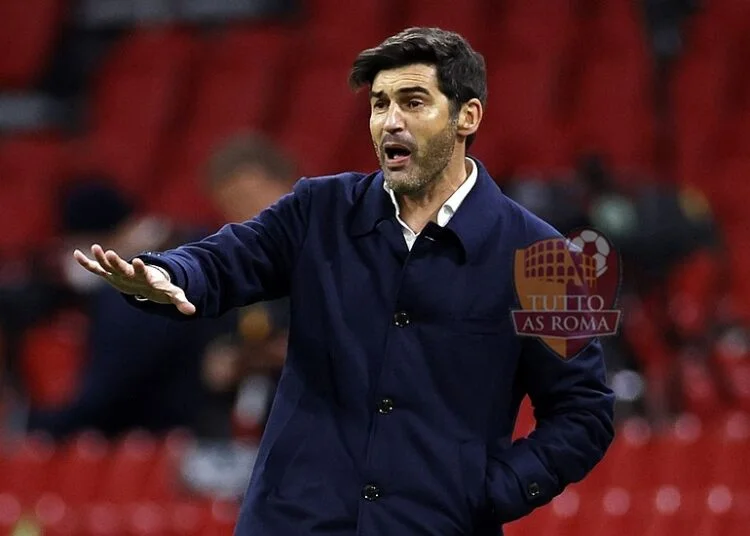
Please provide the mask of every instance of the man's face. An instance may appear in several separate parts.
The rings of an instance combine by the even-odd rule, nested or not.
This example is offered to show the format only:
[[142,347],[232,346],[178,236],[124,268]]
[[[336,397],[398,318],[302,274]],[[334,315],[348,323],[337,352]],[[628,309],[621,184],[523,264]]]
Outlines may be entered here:
[[449,99],[439,90],[436,69],[433,65],[415,64],[379,72],[373,82],[370,94],[370,129],[372,138],[386,182],[397,194],[416,195],[441,175],[453,155],[457,138],[456,118],[452,113]]
[[287,192],[284,184],[270,176],[262,169],[255,167],[247,167],[239,170],[231,176],[220,182],[213,188],[212,195],[215,204],[226,220],[233,222],[241,222],[257,216],[261,211],[274,203]]

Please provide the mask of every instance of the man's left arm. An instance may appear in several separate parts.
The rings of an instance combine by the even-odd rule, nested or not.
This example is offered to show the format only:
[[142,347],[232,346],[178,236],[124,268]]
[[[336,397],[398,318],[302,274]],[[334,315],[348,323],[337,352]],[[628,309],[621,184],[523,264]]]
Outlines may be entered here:
[[614,436],[613,417],[614,395],[606,384],[606,373],[601,344],[595,339],[573,359],[565,360],[555,354],[537,339],[526,339],[524,343],[517,378],[517,386],[530,396],[537,424],[535,430],[527,437],[516,440],[510,448],[493,445],[489,452],[487,490],[499,523],[506,523],[522,517],[536,508],[549,502],[569,484],[582,480],[602,458]]

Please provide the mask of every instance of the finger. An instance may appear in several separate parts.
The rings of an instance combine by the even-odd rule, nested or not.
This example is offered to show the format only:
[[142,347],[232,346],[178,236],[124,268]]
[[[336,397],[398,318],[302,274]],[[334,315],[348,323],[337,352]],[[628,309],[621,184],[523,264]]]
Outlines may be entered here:
[[[155,285],[163,283],[169,284],[169,280],[164,278],[159,270],[149,270],[148,265],[143,262],[143,260],[137,258],[132,260],[132,265],[136,276],[140,279],[144,279],[148,284],[156,289]],[[154,274],[160,274],[157,276]]]
[[130,278],[134,277],[135,271],[131,264],[123,259],[113,250],[109,250],[104,254],[109,263],[114,268],[114,272],[125,277]]
[[147,272],[146,265],[141,258],[136,258],[132,260],[132,265],[137,276],[147,278]]
[[104,251],[102,247],[97,244],[91,245],[91,251],[95,258],[102,268],[111,273],[115,271],[113,267],[109,263],[107,259]]
[[90,259],[83,253],[77,249],[72,253],[77,262],[84,268],[94,274],[102,277],[106,277],[110,275],[107,271],[103,269],[99,263],[95,261]]
[[185,294],[183,290],[178,287],[174,286],[173,287],[174,290],[170,291],[170,298],[172,302],[182,314],[189,315],[193,315],[196,311],[196,307],[192,303],[188,301]]

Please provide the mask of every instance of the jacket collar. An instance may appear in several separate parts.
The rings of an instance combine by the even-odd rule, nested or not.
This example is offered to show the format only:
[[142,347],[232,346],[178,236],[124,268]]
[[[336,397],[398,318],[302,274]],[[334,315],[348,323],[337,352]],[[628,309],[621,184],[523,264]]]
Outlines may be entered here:
[[[489,236],[501,214],[503,196],[500,189],[480,161],[472,157],[477,168],[477,181],[449,222],[446,227],[458,237],[464,252],[466,260],[471,261],[477,258],[482,246]],[[383,171],[379,171],[358,183],[355,192],[355,205],[350,227],[351,237],[363,236],[373,231],[378,223],[395,217],[395,210],[391,200],[383,187]]]

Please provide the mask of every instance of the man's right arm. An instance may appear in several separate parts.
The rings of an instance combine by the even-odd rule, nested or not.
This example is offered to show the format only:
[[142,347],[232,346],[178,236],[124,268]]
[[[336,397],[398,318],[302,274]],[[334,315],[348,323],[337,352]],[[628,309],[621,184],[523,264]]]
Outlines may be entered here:
[[[241,224],[237,223],[226,225],[216,233],[202,240],[160,253],[147,253],[137,256],[147,264],[164,269],[168,272],[171,283],[184,290],[188,300],[195,305],[199,316],[218,316],[232,308],[255,302],[282,297],[288,293],[291,276],[307,232],[310,209],[310,192],[309,179],[302,179],[296,184],[293,192],[287,195],[253,219]],[[134,296],[127,296],[130,301],[142,308],[174,317],[180,316],[173,306],[137,301]]]

